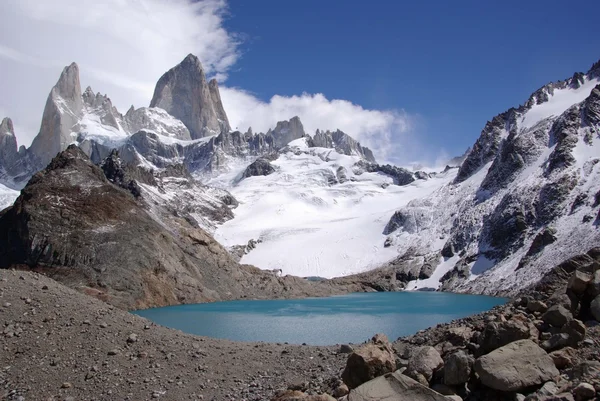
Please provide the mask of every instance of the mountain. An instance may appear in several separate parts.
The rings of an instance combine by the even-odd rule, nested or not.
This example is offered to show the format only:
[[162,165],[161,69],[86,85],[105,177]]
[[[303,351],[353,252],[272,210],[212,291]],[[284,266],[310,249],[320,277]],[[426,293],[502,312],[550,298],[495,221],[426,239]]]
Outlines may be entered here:
[[[32,175],[45,167],[53,149],[63,150],[75,143],[90,160],[90,164],[100,166],[108,181],[135,197],[147,214],[184,220],[190,226],[210,234],[242,262],[291,275],[329,277],[356,275],[348,281],[383,290],[426,289],[510,294],[537,280],[557,261],[582,253],[600,242],[598,209],[600,205],[600,144],[600,63],[595,63],[587,73],[577,73],[567,80],[551,83],[535,91],[524,104],[500,114],[487,123],[476,141],[463,156],[452,159],[444,170],[417,171],[376,162],[373,152],[341,130],[306,133],[298,116],[278,123],[265,133],[231,131],[215,81],[207,82],[200,62],[191,54],[158,81],[150,107],[132,108],[123,116],[106,96],[80,87],[77,64],[66,67],[48,98],[39,135],[29,149],[17,149],[11,121],[6,118],[0,129],[0,182],[7,187],[0,198],[8,205],[18,194],[10,189],[21,189]],[[172,225],[161,220],[163,227],[173,230]],[[19,263],[31,263],[18,257]]]
[[[135,309],[165,305],[214,301],[246,297],[261,298],[311,296],[358,290],[357,286],[335,285],[328,282],[313,283],[296,277],[279,277],[275,273],[240,264],[189,216],[156,202],[151,192],[160,192],[160,187],[151,190],[153,179],[178,181],[177,171],[164,172],[158,177],[136,168],[123,169],[115,152],[99,166],[94,165],[85,153],[75,145],[71,145],[56,156],[46,168],[33,176],[13,205],[0,213],[0,268],[15,266],[29,267],[42,272],[71,287],[125,309]],[[206,196],[218,198],[219,194],[206,188]],[[191,204],[185,203],[188,211]]]
[[231,129],[224,109],[221,100],[216,79],[207,82],[201,63],[196,56],[189,54],[181,63],[164,74],[159,80],[156,86],[150,107],[157,107],[163,109],[176,118],[182,121],[189,130],[192,139],[198,139],[203,137],[217,134],[223,131],[227,132]]

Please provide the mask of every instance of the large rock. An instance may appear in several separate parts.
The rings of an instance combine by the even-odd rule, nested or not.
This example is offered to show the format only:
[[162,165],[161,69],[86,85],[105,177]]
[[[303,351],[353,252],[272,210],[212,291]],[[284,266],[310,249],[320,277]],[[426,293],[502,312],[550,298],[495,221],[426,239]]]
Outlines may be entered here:
[[530,338],[530,328],[522,322],[517,320],[508,320],[510,321],[498,322],[491,322],[487,324],[479,340],[480,350],[482,354],[485,354],[509,343],[519,340]]
[[546,311],[542,317],[543,321],[548,324],[555,327],[561,327],[569,321],[572,317],[571,312],[561,305],[553,305]]
[[574,293],[580,296],[584,294],[587,288],[588,284],[591,280],[591,276],[583,272],[576,270],[573,274],[569,280],[568,285],[568,289]]
[[342,378],[345,384],[351,389],[355,388],[364,383],[374,378],[393,371],[396,369],[395,356],[391,345],[385,335],[378,334],[368,343],[352,353],[348,358],[345,369],[342,374]]
[[555,378],[559,373],[554,364],[553,360],[547,353],[531,340],[518,340],[479,358],[475,362],[474,368],[485,386],[502,391],[518,391],[547,382]]
[[243,177],[246,178],[254,176],[264,176],[272,174],[276,169],[271,165],[269,161],[263,158],[259,158],[248,166],[243,173]]
[[394,372],[377,378],[366,383],[351,391],[348,397],[348,401],[381,401],[385,400],[394,401],[448,401],[448,398],[420,384],[414,380],[398,372]]
[[165,110],[171,115],[181,120],[189,130],[192,140],[230,130],[230,126],[220,98],[217,81],[207,82],[203,68],[199,60],[196,56],[189,54],[180,64],[171,69],[162,76],[157,83],[150,107],[159,107]]
[[436,371],[440,369],[444,366],[444,362],[439,353],[436,349],[430,346],[424,346],[413,352],[409,360],[406,372],[407,375],[420,382],[424,378],[426,382],[430,381]]
[[449,355],[446,359],[444,365],[444,383],[447,385],[459,385],[467,382],[469,379],[473,362],[472,357],[462,350]]
[[596,320],[600,322],[600,295],[599,295],[594,298],[590,305],[590,311],[592,315]]

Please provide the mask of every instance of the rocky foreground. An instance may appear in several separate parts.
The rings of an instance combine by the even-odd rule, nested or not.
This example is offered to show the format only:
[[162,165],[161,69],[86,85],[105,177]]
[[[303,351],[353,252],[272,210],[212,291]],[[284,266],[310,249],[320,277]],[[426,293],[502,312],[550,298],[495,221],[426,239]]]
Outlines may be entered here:
[[408,401],[480,400],[485,401],[575,401],[600,399],[600,248],[594,248],[588,254],[569,259],[553,269],[538,283],[525,291],[515,300],[491,311],[425,330],[391,344],[384,335],[377,335],[368,343],[363,345],[350,354],[341,375],[328,381],[329,388],[321,387],[319,396],[304,393],[294,386],[277,394],[276,401],[316,401],[333,399],[329,394],[345,401],[389,400]]
[[547,400],[597,400],[600,389],[600,297],[600,249],[596,249],[558,265],[523,296],[492,311],[431,328],[390,344],[382,334],[353,350],[350,345],[320,347],[282,344],[240,343],[195,336],[162,327],[62,285],[43,275],[19,270],[0,270],[0,395],[7,400],[244,400],[313,401],[339,399],[351,401],[376,400]]

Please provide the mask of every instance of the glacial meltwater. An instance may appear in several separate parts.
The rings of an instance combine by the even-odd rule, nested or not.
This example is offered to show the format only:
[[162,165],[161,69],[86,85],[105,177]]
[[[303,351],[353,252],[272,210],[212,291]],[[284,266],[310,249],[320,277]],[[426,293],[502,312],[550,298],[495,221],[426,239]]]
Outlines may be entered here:
[[392,341],[437,324],[479,313],[506,302],[505,298],[435,292],[386,292],[382,293],[358,293],[340,296],[287,300],[247,300],[175,306],[142,310],[134,312],[159,324],[197,335],[241,341],[285,342],[296,344],[326,345],[363,342],[377,333],[385,333]]

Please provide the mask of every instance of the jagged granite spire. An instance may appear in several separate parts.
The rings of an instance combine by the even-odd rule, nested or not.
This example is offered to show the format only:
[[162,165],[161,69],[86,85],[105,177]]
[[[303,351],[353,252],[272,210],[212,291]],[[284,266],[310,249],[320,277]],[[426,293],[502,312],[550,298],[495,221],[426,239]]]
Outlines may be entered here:
[[0,125],[0,167],[6,168],[10,166],[15,163],[19,156],[17,148],[17,142],[16,138],[14,134],[14,129],[12,121],[10,118],[4,118]]
[[78,121],[83,111],[83,101],[79,76],[79,66],[75,63],[64,68],[60,77],[57,83],[52,89],[48,97],[45,107],[39,134],[33,140],[30,150],[44,166],[58,153],[67,147],[73,140],[70,135],[71,129]]
[[163,109],[173,116],[181,120],[190,131],[192,140],[230,130],[230,126],[225,112],[222,105],[216,81],[208,83],[200,61],[196,56],[189,54],[182,62],[164,74],[159,80],[156,86],[150,107],[158,107]]

